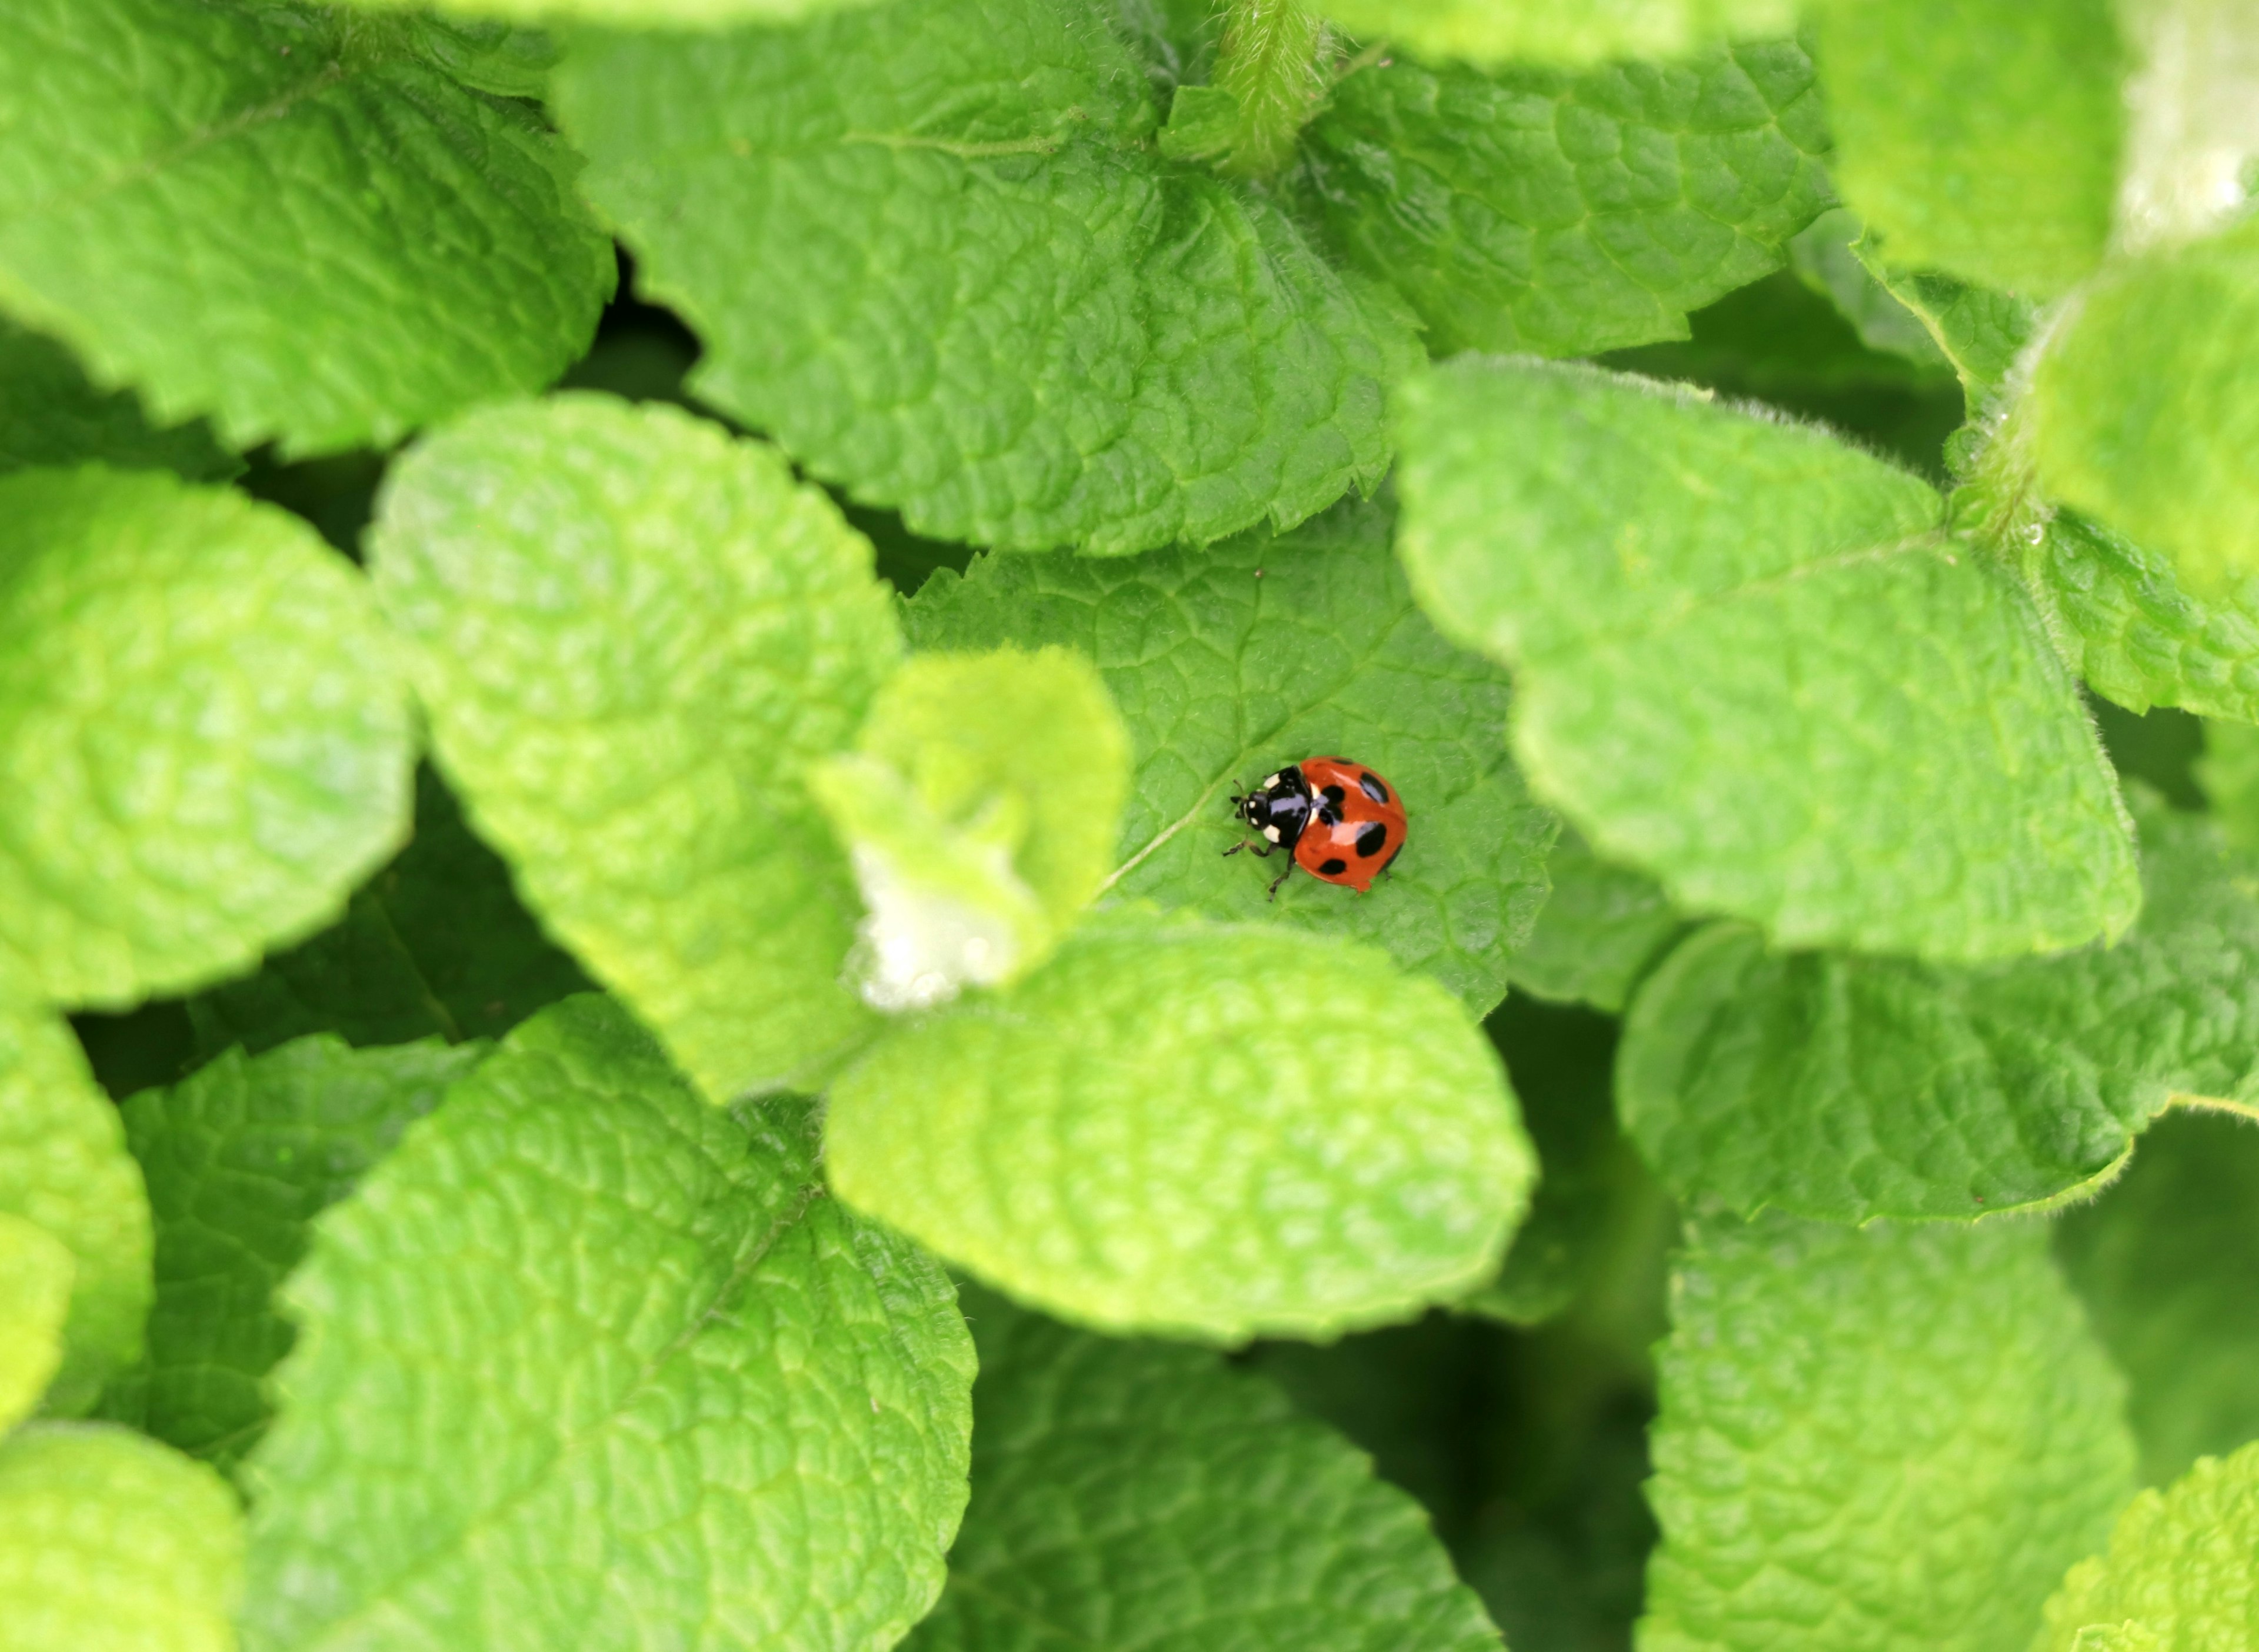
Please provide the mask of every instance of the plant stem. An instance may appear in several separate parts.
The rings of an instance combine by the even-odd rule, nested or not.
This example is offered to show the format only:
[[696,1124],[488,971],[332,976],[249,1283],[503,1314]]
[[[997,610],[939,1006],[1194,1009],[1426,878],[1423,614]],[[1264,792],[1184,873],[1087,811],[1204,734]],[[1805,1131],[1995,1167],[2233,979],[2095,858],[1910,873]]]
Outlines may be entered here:
[[1228,0],[1215,83],[1233,96],[1240,110],[1234,141],[1224,163],[1230,171],[1256,177],[1276,172],[1290,158],[1296,138],[1328,91],[1325,67],[1335,48],[1326,23],[1301,0]]

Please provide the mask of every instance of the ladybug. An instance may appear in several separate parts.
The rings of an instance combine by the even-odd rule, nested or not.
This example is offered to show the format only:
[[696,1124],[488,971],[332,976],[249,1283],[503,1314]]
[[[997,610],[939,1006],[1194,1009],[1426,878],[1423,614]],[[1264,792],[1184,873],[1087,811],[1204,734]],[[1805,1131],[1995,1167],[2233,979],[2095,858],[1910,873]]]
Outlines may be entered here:
[[1311,757],[1268,776],[1252,793],[1230,798],[1234,814],[1260,835],[1260,840],[1244,840],[1223,852],[1228,856],[1244,849],[1265,858],[1277,847],[1292,856],[1286,871],[1269,886],[1272,898],[1297,865],[1317,879],[1365,892],[1401,851],[1407,831],[1407,812],[1393,787],[1372,768],[1339,757]]

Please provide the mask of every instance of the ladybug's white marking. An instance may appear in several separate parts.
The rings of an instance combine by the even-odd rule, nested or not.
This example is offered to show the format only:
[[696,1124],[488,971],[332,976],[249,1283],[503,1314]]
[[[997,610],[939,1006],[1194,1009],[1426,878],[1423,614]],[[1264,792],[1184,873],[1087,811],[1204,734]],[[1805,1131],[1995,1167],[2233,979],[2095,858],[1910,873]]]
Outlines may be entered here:
[[1279,830],[1276,826],[1267,825],[1263,829],[1263,835],[1272,843],[1276,844],[1281,841],[1281,835]]

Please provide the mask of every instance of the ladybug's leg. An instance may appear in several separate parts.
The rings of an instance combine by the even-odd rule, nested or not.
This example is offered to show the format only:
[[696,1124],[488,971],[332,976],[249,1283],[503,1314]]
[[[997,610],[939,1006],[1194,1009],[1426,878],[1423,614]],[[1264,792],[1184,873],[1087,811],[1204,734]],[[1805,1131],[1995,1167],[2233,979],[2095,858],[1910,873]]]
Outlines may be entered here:
[[1227,858],[1243,851],[1251,851],[1258,858],[1268,858],[1275,846],[1255,839],[1242,839],[1222,853]]
[[1267,898],[1274,902],[1279,888],[1295,868],[1297,863],[1290,857],[1285,870],[1269,886]]

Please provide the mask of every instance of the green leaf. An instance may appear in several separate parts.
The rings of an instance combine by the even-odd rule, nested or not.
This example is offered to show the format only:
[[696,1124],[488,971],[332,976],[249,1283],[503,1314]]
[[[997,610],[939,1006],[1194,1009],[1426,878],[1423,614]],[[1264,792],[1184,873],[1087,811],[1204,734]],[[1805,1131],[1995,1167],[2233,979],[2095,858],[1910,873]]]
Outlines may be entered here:
[[140,1171],[128,1153],[116,1111],[96,1086],[67,1023],[46,1012],[0,1004],[0,1214],[21,1217],[67,1246],[74,1261],[61,1366],[46,1390],[46,1409],[68,1415],[89,1406],[105,1378],[139,1356],[152,1292],[150,1214]]
[[1370,1460],[1329,1428],[1301,1417],[1268,1379],[1229,1370],[1212,1352],[1151,1342],[1120,1342],[1066,1328],[982,1293],[967,1303],[980,1346],[971,1499],[941,1604],[905,1644],[907,1652],[1048,1652],[1062,1645],[1157,1648],[1293,1647],[1298,1652],[1357,1652],[1414,1645],[1428,1652],[1496,1652],[1500,1641],[1473,1594],[1457,1581],[1421,1508],[1407,1496],[1374,1478]]
[[473,834],[454,799],[427,765],[417,773],[414,837],[397,858],[353,896],[344,920],[293,950],[270,957],[256,974],[198,993],[187,1006],[200,1054],[209,1057],[237,1044],[253,1055],[308,1033],[336,1032],[354,1046],[396,1044],[426,1037],[498,1036],[538,1008],[589,986],[577,965],[546,937],[516,898],[507,865]]
[[2126,117],[2120,90],[2127,63],[2111,0],[1828,0],[1814,8],[1817,60],[1837,148],[1831,171],[1846,200],[1878,232],[1892,265],[1939,270],[1988,286],[2042,299],[2063,293],[2099,262],[2111,229]]
[[2019,357],[2038,331],[2039,309],[2033,302],[1935,271],[1902,269],[1888,263],[1864,237],[1851,249],[1865,270],[1897,302],[1921,323],[1959,377],[1972,410],[2002,388]]
[[2259,1274],[2259,1136],[2246,1121],[2206,1111],[2162,1117],[2141,1138],[2127,1174],[2098,1200],[2067,1212],[2055,1229],[2056,1256],[2082,1296],[2101,1342],[2131,1380],[2129,1417],[2142,1449],[2142,1478],[2153,1485],[2170,1482],[2203,1454],[2223,1453],[2259,1436],[2259,1396],[2251,1377],[2259,1367],[2259,1311],[2249,1285]]
[[1411,321],[1385,290],[1334,271],[1265,194],[1159,157],[1155,89],[1098,0],[908,0],[785,30],[586,38],[558,74],[557,110],[591,161],[585,189],[636,254],[642,288],[684,315],[708,349],[690,382],[702,398],[775,437],[804,466],[866,502],[896,507],[916,532],[1005,548],[1120,553],[1296,522],[1380,478],[1388,462],[1382,386],[1418,358]]
[[7,1625],[10,1652],[233,1652],[236,1641],[231,1620],[239,1590],[243,1556],[242,1524],[233,1496],[216,1474],[139,1435],[109,1427],[39,1425],[0,1441],[0,1621]]
[[1422,604],[1446,633],[1517,668],[1514,749],[1536,792],[1563,808],[1603,858],[1654,874],[1682,908],[1752,918],[1784,945],[1836,944],[1963,962],[2070,946],[2123,929],[2139,905],[2131,833],[2088,719],[2028,601],[1987,556],[1944,536],[1939,497],[1923,482],[1813,430],[1728,409],[1692,393],[1583,368],[1467,360],[1409,382],[1402,390],[1404,524],[1398,545]]
[[239,449],[273,437],[292,453],[390,444],[411,428],[473,401],[546,384],[584,349],[616,278],[614,252],[572,195],[573,159],[524,108],[475,96],[413,54],[408,36],[319,7],[183,5],[174,0],[20,0],[0,23],[0,144],[20,159],[0,182],[0,309],[71,344],[103,385],[132,384],[160,424],[202,413]]
[[839,1196],[1018,1298],[1083,1323],[1231,1341],[1264,1332],[1310,1335],[1413,1314],[1424,1303],[1455,1297],[1491,1273],[1524,1207],[1536,1166],[1497,1057],[1457,1003],[1431,980],[1399,974],[1376,949],[1251,926],[1194,925],[1126,915],[1079,930],[1049,965],[1015,987],[891,1033],[833,1086],[825,1166]]
[[2207,721],[2202,727],[2202,751],[2193,765],[2196,779],[2227,840],[2241,853],[2259,856],[2259,730],[2248,723]]
[[1664,1535],[1650,1568],[1642,1652],[1813,1645],[1840,1652],[1992,1652],[2022,1645],[2064,1565],[2096,1545],[2131,1488],[2132,1446],[2118,1413],[2122,1392],[2048,1257],[2045,1230],[2033,1223],[1820,1228],[1773,1217],[1746,1228],[1728,1221],[1698,1225],[1672,1280],[1673,1329],[1660,1350],[1662,1397],[1649,1493]]
[[[867,4],[869,0],[437,0],[440,10],[459,16],[509,19],[523,24],[587,24],[625,29],[716,30],[740,25],[793,23],[829,11]],[[352,0],[363,10],[414,11],[430,0]]]
[[245,1637],[249,1648],[628,1647],[660,1636],[716,1648],[866,1648],[890,1645],[931,1606],[965,1498],[973,1352],[948,1280],[930,1259],[823,1197],[810,1104],[786,1098],[727,1112],[708,1106],[610,1000],[581,996],[542,1012],[516,1030],[342,1202],[316,1221],[312,1251],[282,1296],[303,1335],[274,1377],[278,1416],[246,1470],[254,1492]]
[[1822,213],[1789,242],[1790,260],[1799,279],[1814,290],[1827,296],[1871,351],[1899,356],[1927,377],[1952,367],[1927,321],[1901,299],[1861,245],[1864,229],[1855,213],[1838,206]]
[[131,394],[96,389],[62,344],[0,319],[0,473],[97,459],[130,468],[168,468],[192,479],[225,480],[241,470],[241,461],[217,447],[208,428],[199,422],[160,430],[151,425]]
[[481,834],[509,858],[525,901],[594,974],[622,994],[713,1099],[814,1080],[873,1020],[839,975],[859,911],[848,865],[805,788],[809,765],[846,744],[901,651],[889,593],[873,573],[872,552],[817,489],[796,482],[779,454],[671,408],[576,394],[476,412],[419,444],[393,471],[370,542],[378,595],[408,648],[439,764]]
[[1620,64],[1581,73],[1522,68],[1496,75],[1388,61],[1347,75],[1304,136],[1304,177],[1328,233],[1358,267],[1395,286],[1427,324],[1429,346],[1440,355],[1467,347],[1568,356],[1687,335],[1685,314],[1784,264],[1784,246],[1830,199],[1820,158],[1827,145],[1809,61],[1792,42],[1713,49],[1682,65]]
[[1565,827],[1546,866],[1553,888],[1526,943],[1510,958],[1507,973],[1515,988],[1538,998],[1557,1001],[1583,1001],[1611,1014],[1621,1014],[1642,975],[1686,925],[1650,878],[1600,859],[1574,829]]
[[477,1063],[485,1047],[451,1048],[436,1042],[357,1051],[331,1036],[291,1042],[253,1060],[231,1050],[175,1087],[141,1091],[123,1106],[128,1144],[143,1168],[154,1227],[155,1301],[149,1318],[146,1360],[131,1385],[132,1421],[188,1454],[232,1469],[265,1429],[270,1409],[261,1385],[295,1336],[273,1304],[274,1291],[304,1255],[314,1214],[346,1194],[367,1171],[392,1149],[405,1125],[436,1107],[445,1087]]
[[815,794],[850,851],[866,908],[858,959],[865,1000],[889,1011],[930,1008],[968,986],[1008,986],[1045,960],[1105,881],[1130,781],[1129,737],[1097,673],[1084,658],[1060,648],[916,657],[881,687],[852,751],[827,759],[811,776]]
[[[1511,697],[1505,672],[1444,642],[1415,606],[1388,548],[1390,515],[1379,505],[1349,504],[1284,535],[1255,534],[1200,552],[1173,551],[1107,563],[1066,555],[982,558],[959,577],[937,574],[904,609],[907,630],[921,650],[1062,644],[1094,659],[1130,730],[1137,772],[1111,886],[1118,894],[1211,917],[1368,942],[1444,983],[1478,1015],[1504,995],[1511,953],[1527,936],[1544,897],[1543,862],[1555,818],[1531,801],[1499,737]],[[1267,904],[1262,888],[1275,874],[1251,857],[1223,858],[1248,833],[1232,817],[1228,796],[1284,763],[1334,751],[1372,765],[1401,794],[1410,818],[1408,847],[1370,895],[1292,878]]]
[[1324,10],[1354,32],[1396,43],[1417,55],[1496,64],[1514,60],[1583,64],[1614,58],[1667,58],[1685,54],[1720,33],[1745,37],[1785,34],[1796,22],[1793,0],[1324,0]]
[[2259,1543],[2259,1444],[2222,1459],[2204,1458],[2169,1491],[2145,1490],[2125,1509],[2110,1535],[2107,1551],[2074,1565],[2045,1609],[2046,1628],[2033,1643],[2032,1652],[2238,1652],[2259,1636],[2259,1593],[2252,1588],[2250,1556]]
[[406,823],[410,735],[408,709],[360,577],[297,519],[226,489],[192,488],[167,474],[89,467],[0,477],[0,759],[15,794],[0,824],[0,980],[20,995],[76,1005],[124,1006],[150,993],[194,986],[249,965],[269,943],[294,941],[336,915],[352,887],[394,849]]
[[0,1436],[4,1436],[36,1406],[61,1365],[75,1265],[69,1248],[37,1224],[17,1215],[0,1213]]
[[2248,461],[2259,442],[2259,399],[2251,390],[2259,359],[2259,217],[2211,239],[2118,262],[2095,279],[2036,363],[2031,392],[2032,452],[2040,481],[2051,495],[2169,559],[2188,587],[2199,597],[2237,596],[2259,566],[2259,472]]
[[1768,1205],[1827,1220],[1863,1221],[1878,1215],[1962,1217],[2058,1201],[2113,1175],[2142,1127],[2177,1095],[2259,1098],[2259,865],[2229,851],[2211,822],[2150,803],[2142,808],[2145,901],[2141,921],[2118,945],[1970,971],[1842,954],[1779,954],[1741,926],[1712,925],[1680,946],[1646,979],[1628,1020],[1617,1090],[1627,1128],[1673,1190],[1750,1214]]

